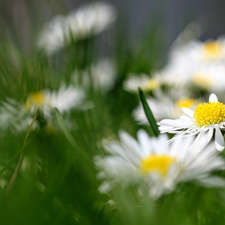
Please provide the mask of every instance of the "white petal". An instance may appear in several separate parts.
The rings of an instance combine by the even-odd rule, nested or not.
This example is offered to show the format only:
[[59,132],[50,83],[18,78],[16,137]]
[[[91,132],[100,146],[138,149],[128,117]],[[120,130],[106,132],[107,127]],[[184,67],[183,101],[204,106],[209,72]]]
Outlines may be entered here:
[[217,103],[218,101],[218,100],[217,96],[213,93],[212,93],[209,98],[210,103],[211,102],[213,102]]
[[145,155],[149,155],[150,151],[152,147],[151,145],[151,141],[148,134],[147,133],[147,132],[143,130],[139,130],[137,134],[137,137],[140,144],[142,148],[144,156]]
[[182,110],[188,117],[193,118],[194,111],[188,108],[183,107]]
[[213,134],[214,129],[209,129],[208,134],[208,143],[211,139]]
[[218,151],[222,151],[224,148],[224,139],[221,132],[219,128],[216,128],[215,137],[215,142],[216,148]]

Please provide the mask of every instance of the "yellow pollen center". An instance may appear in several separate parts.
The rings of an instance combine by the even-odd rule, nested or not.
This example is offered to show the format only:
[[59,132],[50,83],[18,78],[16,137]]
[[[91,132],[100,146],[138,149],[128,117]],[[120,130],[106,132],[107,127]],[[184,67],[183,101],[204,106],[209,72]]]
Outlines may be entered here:
[[218,103],[212,102],[208,102],[210,103],[199,104],[196,108],[194,112],[193,118],[195,119],[198,126],[206,126],[212,124],[218,124],[225,121],[225,106],[223,103],[217,102]]
[[181,99],[177,101],[176,104],[179,109],[182,109],[183,107],[191,109],[196,105],[198,105],[200,102],[194,99]]
[[143,89],[146,91],[153,91],[157,89],[158,87],[158,83],[156,79],[150,79],[147,83],[143,85]]
[[222,53],[222,49],[223,45],[221,43],[214,41],[215,42],[211,41],[213,42],[208,42],[203,45],[204,53],[204,57],[207,58],[207,59],[220,57]]
[[44,105],[44,103],[45,95],[43,91],[38,91],[40,92],[32,93],[31,93],[27,99],[26,104],[27,107],[29,108],[33,107],[31,106],[34,105],[38,107],[40,107]]
[[193,81],[195,84],[196,85],[205,89],[208,89],[213,85],[214,81],[213,77],[207,74],[205,74],[201,72],[196,72],[193,77]]
[[172,164],[176,162],[176,159],[171,157],[167,155],[154,155],[147,157],[141,160],[141,165],[140,170],[141,174],[146,175],[150,172],[159,172],[162,176],[166,176]]

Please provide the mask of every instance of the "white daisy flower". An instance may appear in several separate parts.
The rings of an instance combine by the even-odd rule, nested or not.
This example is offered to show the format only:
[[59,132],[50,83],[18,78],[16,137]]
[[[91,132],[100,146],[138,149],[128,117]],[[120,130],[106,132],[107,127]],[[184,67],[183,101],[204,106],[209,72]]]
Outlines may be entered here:
[[138,92],[138,87],[139,87],[143,90],[147,92],[148,91],[154,91],[158,88],[159,84],[159,82],[156,78],[152,78],[148,75],[144,74],[139,74],[141,75],[131,75],[131,77],[126,81],[125,81],[124,85],[124,89],[130,92]]
[[69,43],[70,43],[71,37],[75,40],[77,40],[92,36],[101,32],[110,26],[116,19],[117,13],[115,8],[109,4],[102,2],[95,2],[82,6],[75,11],[66,16],[58,16],[51,21],[50,23],[45,25],[42,31],[39,36],[38,41],[38,48],[45,50],[49,54],[53,53]]
[[84,91],[78,88],[71,86],[67,87],[62,85],[58,91],[54,91],[52,92],[48,90],[35,92],[36,93],[31,93],[28,97],[26,103],[26,108],[32,112],[34,113],[39,107],[43,112],[44,116],[49,117],[51,117],[51,113],[54,108],[56,108],[61,112],[59,113],[63,113],[70,110],[70,109],[80,107],[80,106],[83,102],[85,98],[85,94]]
[[[167,118],[172,119],[178,119],[183,113],[181,109],[184,107],[194,110],[196,106],[201,102],[192,98],[186,98],[182,97],[178,98],[176,96],[177,101],[171,96],[166,95],[159,92],[155,92],[156,98],[154,98],[150,97],[146,99],[149,106],[154,116],[157,121]],[[133,112],[133,116],[135,120],[139,122],[141,124],[149,124],[142,105],[141,103]]]
[[170,140],[172,141],[179,136],[192,136],[198,134],[197,139],[196,137],[196,142],[203,136],[207,135],[208,137],[207,143],[212,139],[214,131],[215,129],[215,145],[217,150],[222,151],[224,148],[224,139],[221,130],[225,129],[225,104],[218,102],[217,96],[215,94],[211,94],[209,98],[209,103],[200,104],[196,107],[194,111],[190,109],[186,108],[181,108],[184,113],[180,118],[175,120],[165,119],[159,122],[160,128],[161,133],[169,132],[167,133],[174,133],[179,134]]
[[115,82],[116,76],[116,70],[115,66],[112,61],[111,61],[107,59],[102,59],[95,64],[91,65],[89,70],[83,71],[76,71],[73,73],[73,77],[75,81],[75,83],[79,83],[80,79],[85,87],[89,87],[91,86],[96,90],[101,90],[102,94],[110,90],[113,86]]
[[[62,113],[69,111],[73,108],[84,109],[93,106],[87,102],[84,102],[85,96],[84,91],[78,88],[72,86],[66,87],[61,85],[61,88],[57,91],[50,92],[49,90],[34,92],[36,93],[30,93],[25,103],[20,103],[12,99],[8,99],[8,102],[2,102],[2,106],[0,108],[0,126],[2,135],[4,135],[6,130],[9,129],[12,133],[16,133],[26,131],[31,123],[33,119],[34,114],[36,113],[37,109],[40,109],[43,115],[48,122],[52,125],[52,111],[56,108]],[[37,127],[37,123],[34,123],[33,128]]]
[[181,60],[190,61],[195,63],[216,62],[223,61],[225,58],[225,37],[221,36],[216,40],[209,40],[205,42],[202,42],[198,40],[194,40],[187,43],[186,45],[182,46],[176,46],[176,44],[172,50],[171,49],[170,59],[173,61]]
[[38,47],[46,51],[46,53],[51,54],[63,47],[66,44],[67,40],[68,32],[65,25],[65,21],[64,17],[60,16],[55,17],[50,23],[45,25],[41,33],[39,34],[37,42]]
[[136,140],[125,132],[120,132],[119,135],[121,142],[113,141],[106,143],[104,146],[109,155],[103,158],[99,156],[95,157],[95,163],[100,172],[98,173],[97,177],[104,181],[99,188],[100,192],[104,193],[109,191],[115,186],[119,184],[125,187],[134,184],[139,184],[142,180],[148,185],[150,197],[158,198],[162,195],[172,192],[180,182],[195,181],[204,186],[211,187],[219,186],[225,187],[225,181],[221,178],[209,174],[213,171],[216,170],[224,169],[225,163],[222,157],[218,156],[218,151],[214,150],[214,145],[210,144],[206,147],[206,142],[205,138],[201,140],[193,146],[193,137],[176,139],[172,144],[168,145],[168,139],[166,135],[161,135],[157,138],[150,138],[146,132],[140,129],[137,134],[138,142]]
[[117,14],[116,9],[111,5],[107,3],[103,2],[93,2],[78,8],[78,10],[68,15],[66,19],[68,26],[72,35],[75,40],[85,37],[91,36],[91,35],[100,33],[101,32],[107,28],[115,21]]

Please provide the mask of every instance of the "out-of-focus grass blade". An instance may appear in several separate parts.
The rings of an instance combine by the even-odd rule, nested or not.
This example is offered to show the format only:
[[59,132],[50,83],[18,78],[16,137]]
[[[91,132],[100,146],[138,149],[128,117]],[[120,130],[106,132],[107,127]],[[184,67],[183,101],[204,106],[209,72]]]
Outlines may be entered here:
[[143,92],[139,86],[138,90],[140,98],[141,101],[146,115],[149,123],[156,137],[157,136],[158,136],[160,132],[158,128],[158,126],[155,119],[149,106],[147,103],[146,98]]

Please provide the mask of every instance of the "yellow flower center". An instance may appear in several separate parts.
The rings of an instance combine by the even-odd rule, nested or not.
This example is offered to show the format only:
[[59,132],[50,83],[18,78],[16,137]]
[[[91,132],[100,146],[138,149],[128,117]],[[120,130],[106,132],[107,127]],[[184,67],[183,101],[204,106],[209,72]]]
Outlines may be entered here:
[[147,83],[143,85],[143,89],[146,91],[153,91],[157,89],[158,87],[158,81],[155,79],[150,79]]
[[182,109],[183,107],[191,109],[196,105],[198,105],[200,102],[194,99],[180,99],[182,100],[178,100],[176,103],[176,104],[179,109]]
[[196,72],[193,77],[193,81],[195,84],[196,85],[205,89],[208,89],[213,85],[214,81],[213,77],[207,74],[205,74],[201,72]]
[[171,157],[167,155],[154,155],[147,157],[141,160],[141,169],[140,167],[141,174],[146,175],[150,172],[159,172],[162,176],[166,176],[172,164],[176,162],[176,159]]
[[43,91],[38,91],[40,92],[32,93],[31,93],[27,99],[26,104],[26,105],[29,109],[34,105],[38,107],[42,107],[44,104],[45,95]]
[[223,45],[221,43],[214,41],[215,42],[211,41],[213,42],[208,42],[203,45],[204,53],[204,57],[208,59],[220,57],[222,54],[222,49]]
[[206,126],[212,124],[218,124],[225,121],[225,106],[223,103],[217,102],[218,103],[212,102],[208,102],[210,103],[199,104],[196,108],[194,112],[193,118],[195,119],[198,126]]

